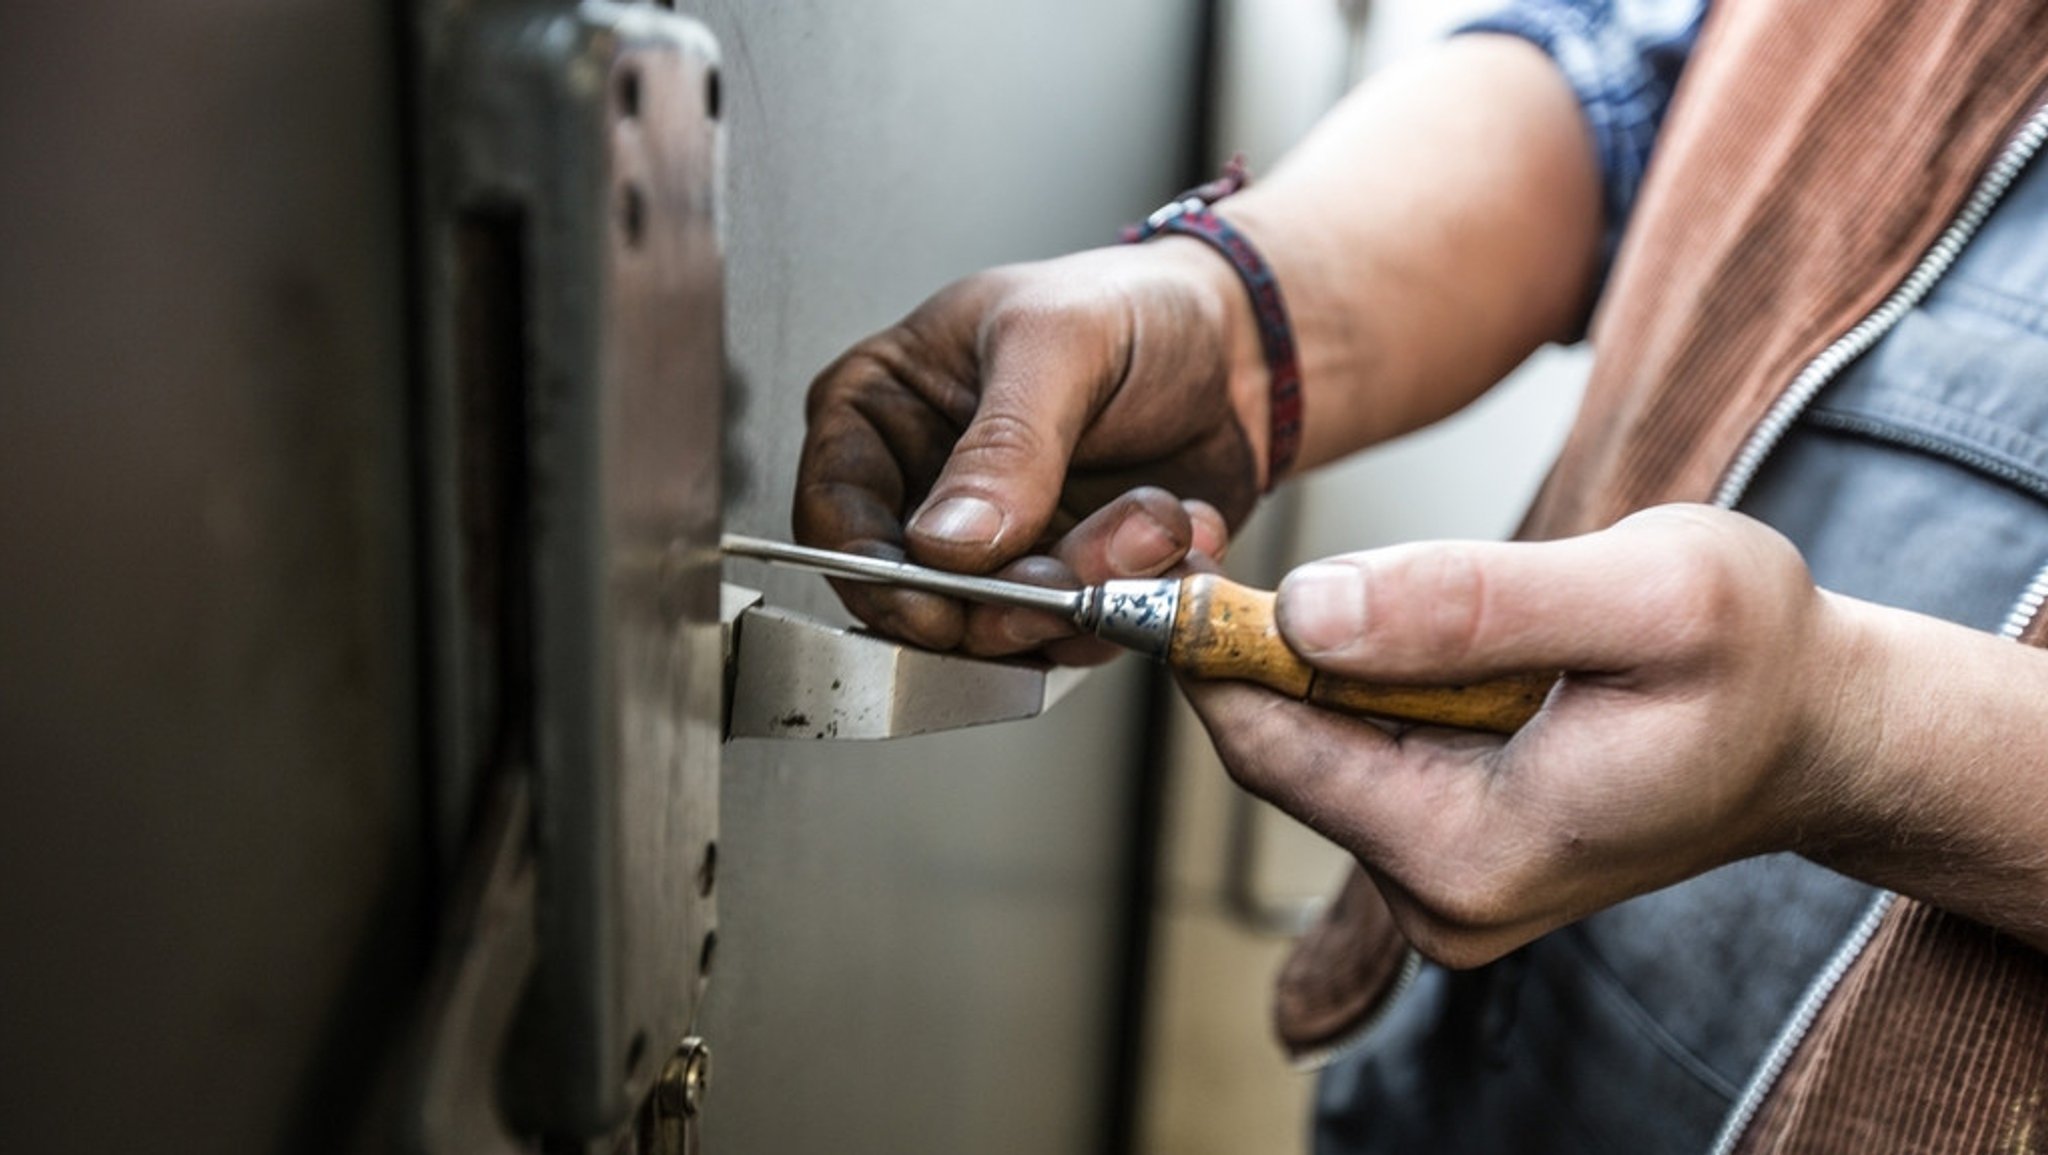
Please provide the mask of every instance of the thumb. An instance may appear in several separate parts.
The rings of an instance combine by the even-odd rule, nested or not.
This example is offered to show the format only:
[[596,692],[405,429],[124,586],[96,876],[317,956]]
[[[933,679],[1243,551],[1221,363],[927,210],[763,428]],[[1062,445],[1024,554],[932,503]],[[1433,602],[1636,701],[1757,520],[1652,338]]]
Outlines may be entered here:
[[1371,680],[1445,682],[1539,670],[1618,672],[1685,655],[1716,631],[1719,617],[1731,608],[1733,588],[1757,573],[1800,566],[1779,537],[1740,515],[1697,507],[1665,507],[1637,515],[1607,530],[1575,538],[1539,543],[1420,543],[1335,557],[1295,569],[1279,585],[1276,621],[1287,643],[1317,668]]
[[1074,448],[1113,382],[1116,363],[1104,342],[1084,338],[1103,329],[1100,316],[1076,315],[1073,307],[1022,308],[1013,306],[996,311],[983,331],[982,392],[977,408],[925,500],[906,526],[906,544],[920,562],[954,570],[988,572],[1026,552],[1042,537],[1054,515]]

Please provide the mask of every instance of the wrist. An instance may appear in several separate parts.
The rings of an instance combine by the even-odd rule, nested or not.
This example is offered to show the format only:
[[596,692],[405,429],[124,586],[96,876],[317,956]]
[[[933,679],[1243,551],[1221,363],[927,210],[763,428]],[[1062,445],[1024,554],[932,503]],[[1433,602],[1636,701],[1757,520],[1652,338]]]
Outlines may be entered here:
[[1224,365],[1228,400],[1253,454],[1257,477],[1267,481],[1267,488],[1276,480],[1272,466],[1271,375],[1261,347],[1257,320],[1248,295],[1237,270],[1219,251],[1200,239],[1177,235],[1164,235],[1145,243],[1143,250],[1171,266],[1173,274],[1197,293],[1204,323],[1216,337]]
[[1808,685],[1795,791],[1782,822],[1786,847],[1821,861],[1858,853],[1854,847],[1872,827],[1875,812],[1889,805],[1892,790],[1886,783],[1883,768],[1890,760],[1887,746],[1897,739],[1887,734],[1894,684],[1900,675],[1883,607],[1816,589],[1819,608],[1813,644],[1809,648]]
[[1973,742],[2002,743],[1995,727],[1977,725],[1972,710],[1999,709],[1998,699],[2017,685],[1998,674],[1999,659],[2019,656],[2022,648],[1972,630],[1911,612],[1832,594],[1826,595],[1835,641],[1826,648],[1836,673],[1832,695],[1815,704],[1829,715],[1824,758],[1817,759],[1793,849],[1831,869],[1894,889],[1914,890],[1914,879],[1951,869],[1950,859],[1968,859],[1977,824],[1961,819],[1958,803],[1972,791],[1964,783],[1975,767],[1997,760],[1990,750],[1973,748]]
[[[1256,244],[1213,207],[1245,187],[1250,179],[1241,155],[1226,164],[1220,177],[1184,192],[1139,223],[1122,229],[1122,242],[1138,244],[1164,236],[1187,237],[1211,248],[1236,276],[1244,295],[1237,300],[1247,311],[1263,368],[1264,449],[1253,454],[1260,459],[1260,488],[1268,491],[1293,469],[1303,440],[1303,386],[1295,333],[1276,275]],[[1227,367],[1234,384],[1247,383],[1234,360]],[[1233,388],[1231,398],[1237,406],[1241,393]],[[1227,334],[1237,346],[1236,333]],[[1253,409],[1261,405],[1246,398]]]
[[1808,839],[1794,848],[1831,869],[1935,904],[2018,936],[2038,949],[2048,950],[2048,863],[2040,849],[2048,840],[2037,752],[2043,743],[2038,703],[2048,698],[2048,657],[2033,648],[1920,614],[1836,597],[1858,641],[1843,660],[1855,662],[1834,744],[1838,753],[1829,805],[1813,816]]

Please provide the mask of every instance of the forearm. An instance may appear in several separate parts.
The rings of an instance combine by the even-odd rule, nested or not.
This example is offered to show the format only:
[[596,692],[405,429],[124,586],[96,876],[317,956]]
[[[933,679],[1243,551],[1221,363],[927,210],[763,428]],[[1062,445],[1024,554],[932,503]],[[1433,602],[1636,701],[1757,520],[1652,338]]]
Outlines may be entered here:
[[[1313,465],[1438,420],[1474,399],[1540,344],[1569,336],[1585,315],[1596,279],[1602,226],[1598,170],[1587,128],[1571,91],[1548,58],[1526,42],[1504,37],[1463,35],[1416,60],[1389,70],[1351,94],[1266,178],[1225,204],[1225,215],[1255,242],[1276,272],[1292,318],[1303,371],[1306,419],[1300,466]],[[1245,408],[1263,406],[1262,365],[1240,364],[1238,395]],[[1263,429],[1262,409],[1245,415],[1248,428]]]
[[1821,777],[1842,783],[1838,797],[1812,800],[1831,814],[1797,835],[1807,855],[1836,869],[1984,922],[2048,952],[2048,653],[1927,617],[1835,598],[1850,641],[1853,669],[1831,746],[1844,753],[1836,774]]

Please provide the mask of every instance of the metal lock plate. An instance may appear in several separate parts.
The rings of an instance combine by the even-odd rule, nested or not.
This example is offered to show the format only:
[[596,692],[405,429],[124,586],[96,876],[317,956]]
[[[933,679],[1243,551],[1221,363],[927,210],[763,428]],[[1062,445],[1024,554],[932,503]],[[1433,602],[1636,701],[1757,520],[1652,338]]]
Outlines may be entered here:
[[436,841],[444,868],[460,858],[489,783],[505,774],[531,776],[537,958],[504,1072],[515,1130],[567,1139],[613,1133],[628,1119],[693,1021],[715,925],[706,860],[715,850],[722,669],[718,556],[723,378],[721,253],[716,215],[721,156],[716,45],[698,23],[651,6],[598,3],[475,5],[429,4],[419,31],[426,388],[422,403],[432,603]]
[[1087,676],[1087,670],[1028,661],[995,661],[921,650],[894,640],[833,625],[778,607],[760,605],[758,593],[727,585],[732,684],[728,728],[730,737],[841,741],[897,738],[1035,717],[1047,711]]

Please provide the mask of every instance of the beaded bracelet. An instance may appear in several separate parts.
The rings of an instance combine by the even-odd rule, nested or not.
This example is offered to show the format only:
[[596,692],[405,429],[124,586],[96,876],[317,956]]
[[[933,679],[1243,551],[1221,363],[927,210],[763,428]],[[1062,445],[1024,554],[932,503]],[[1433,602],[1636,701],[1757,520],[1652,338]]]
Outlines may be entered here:
[[1289,471],[1300,449],[1303,408],[1300,373],[1291,326],[1276,278],[1252,243],[1209,207],[1243,188],[1250,180],[1241,156],[1233,157],[1219,178],[1188,190],[1147,217],[1142,223],[1124,228],[1119,238],[1125,243],[1139,243],[1166,232],[1200,238],[1229,260],[1249,294],[1258,328],[1263,356],[1270,375],[1269,465],[1265,488],[1269,490]]

